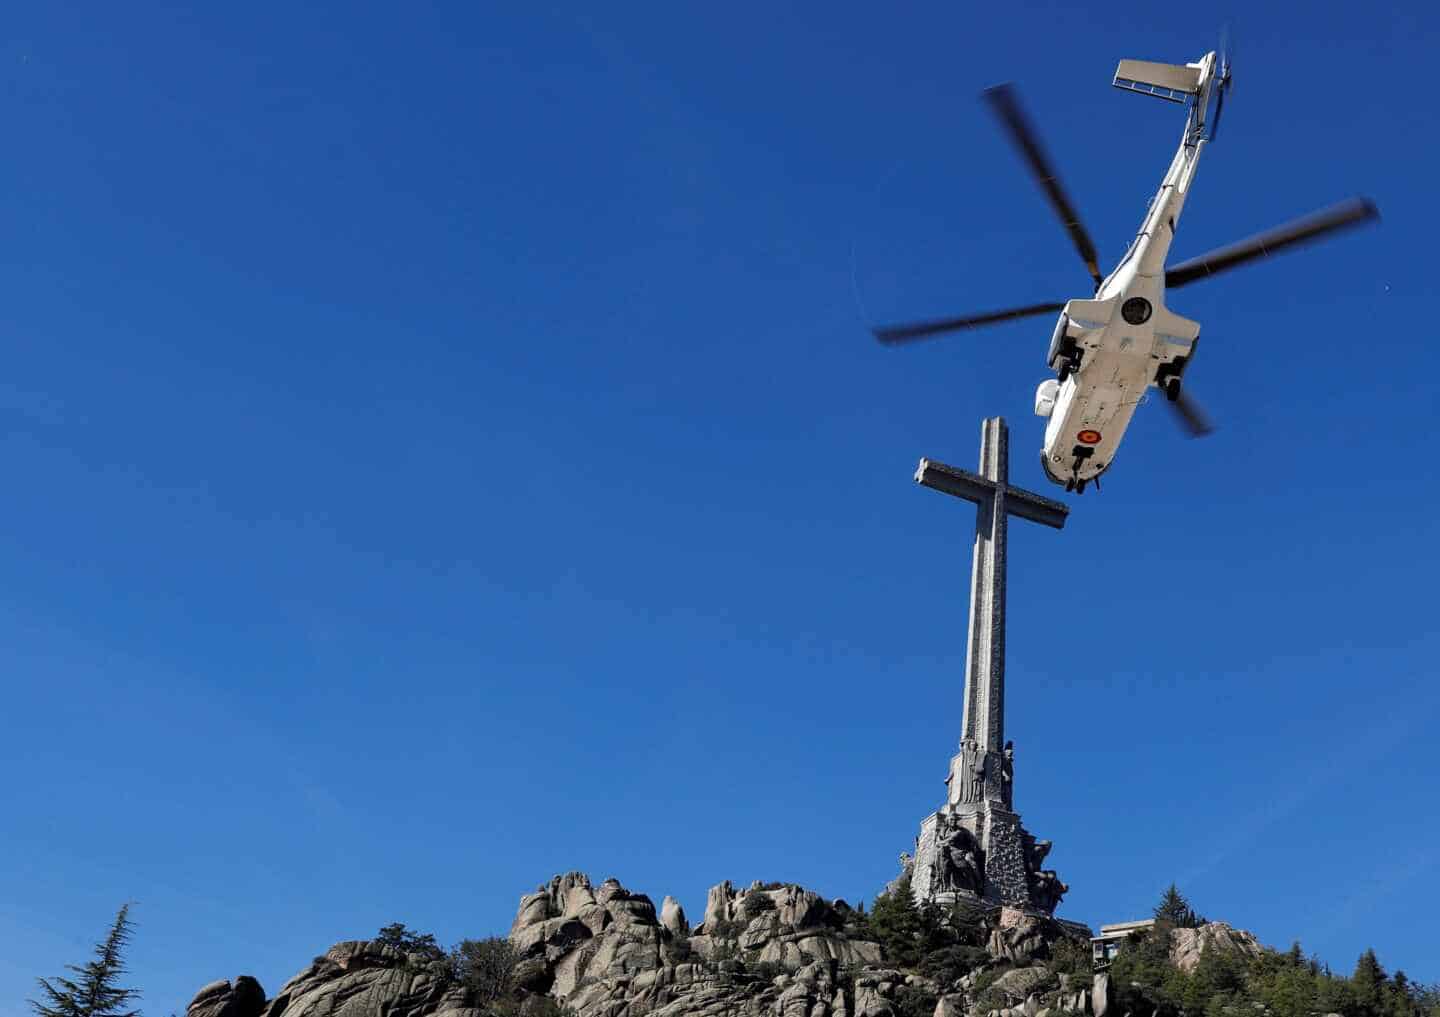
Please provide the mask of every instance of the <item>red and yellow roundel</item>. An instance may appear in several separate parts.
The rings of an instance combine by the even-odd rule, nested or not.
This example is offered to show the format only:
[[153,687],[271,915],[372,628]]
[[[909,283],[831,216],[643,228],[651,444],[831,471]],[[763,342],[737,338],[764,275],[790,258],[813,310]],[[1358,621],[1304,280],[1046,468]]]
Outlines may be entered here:
[[1092,429],[1085,429],[1077,433],[1077,440],[1082,443],[1088,445],[1094,445],[1099,443],[1102,439],[1101,433]]

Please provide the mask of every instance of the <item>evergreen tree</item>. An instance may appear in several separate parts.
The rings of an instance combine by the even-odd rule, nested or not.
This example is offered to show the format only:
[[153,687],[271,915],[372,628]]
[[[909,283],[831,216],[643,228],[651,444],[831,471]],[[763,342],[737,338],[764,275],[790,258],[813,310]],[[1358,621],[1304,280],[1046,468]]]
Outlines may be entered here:
[[1283,964],[1266,973],[1265,977],[1257,979],[1256,994],[1274,1017],[1309,1017],[1315,1010],[1316,988],[1314,981],[1306,970],[1290,963],[1287,956]]
[[1156,921],[1168,921],[1176,928],[1193,928],[1203,924],[1173,881],[1152,913]]
[[439,945],[434,935],[429,933],[423,934],[409,928],[403,923],[393,923],[380,929],[375,938],[376,942],[393,947],[406,954],[420,954],[429,959],[440,959],[445,957],[445,952]]
[[1397,970],[1391,978],[1385,994],[1385,1003],[1384,1010],[1387,1017],[1415,1017],[1418,1008],[1413,987],[1403,970]]
[[1220,997],[1227,1003],[1243,993],[1246,982],[1246,964],[1239,954],[1223,949],[1208,949],[1203,951],[1188,985],[1183,1001],[1185,1012],[1197,1014],[1206,1012],[1211,1000]]
[[1351,984],[1346,978],[1333,976],[1327,968],[1317,979],[1317,1008],[1324,1013],[1353,1014],[1356,1010],[1355,998]]
[[857,904],[856,908],[848,913],[845,917],[844,929],[848,938],[863,940],[869,940],[874,938],[870,923],[870,917],[862,900]]
[[78,981],[62,976],[51,979],[41,978],[37,980],[46,998],[44,1002],[28,1000],[37,1017],[137,1017],[139,1010],[126,1010],[127,1005],[141,994],[137,990],[118,987],[117,981],[126,969],[120,952],[130,939],[133,924],[128,919],[129,904],[125,904],[119,911],[105,940],[95,946],[95,959],[82,966],[68,965],[66,969],[78,975]]
[[913,967],[919,961],[922,926],[920,911],[913,898],[910,878],[907,872],[897,883],[894,891],[879,895],[873,902],[870,917],[870,927],[880,944],[886,960],[896,965]]
[[1385,988],[1387,977],[1372,948],[1367,950],[1360,956],[1351,979],[1351,984],[1357,1008],[1364,1017],[1380,1017],[1383,1011]]
[[949,945],[950,936],[946,924],[946,913],[939,905],[932,901],[926,901],[917,906],[918,929],[917,934],[919,952],[921,956]]
[[1185,1004],[1191,978],[1170,963],[1169,955],[1172,935],[1170,926],[1163,922],[1153,929],[1130,936],[1109,969],[1117,1012],[1150,1014],[1154,1017],[1178,1017]]

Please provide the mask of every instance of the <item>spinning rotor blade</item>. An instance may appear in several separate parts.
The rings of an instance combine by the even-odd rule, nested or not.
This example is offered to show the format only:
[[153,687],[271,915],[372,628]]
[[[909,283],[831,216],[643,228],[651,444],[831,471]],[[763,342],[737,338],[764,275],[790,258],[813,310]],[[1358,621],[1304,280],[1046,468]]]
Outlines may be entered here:
[[1333,231],[1348,228],[1379,217],[1378,209],[1368,198],[1352,198],[1306,217],[1292,221],[1268,231],[1188,260],[1168,269],[1166,273],[1166,287],[1173,288],[1228,270],[1260,257],[1277,253],[1290,247],[1305,244]]
[[935,320],[872,329],[878,341],[888,345],[928,338],[943,333],[1060,311],[1064,308],[1065,303],[1046,303],[985,313],[977,315]]
[[1167,399],[1167,403],[1175,413],[1177,422],[1185,429],[1192,438],[1202,437],[1212,433],[1214,429],[1208,416],[1198,404],[1182,388],[1174,402]]
[[1098,289],[1102,279],[1098,267],[1098,255],[1094,244],[1060,183],[1057,175],[1039,142],[1036,131],[1020,106],[1013,88],[1006,83],[985,90],[982,95],[990,104],[1010,134],[1070,236]]

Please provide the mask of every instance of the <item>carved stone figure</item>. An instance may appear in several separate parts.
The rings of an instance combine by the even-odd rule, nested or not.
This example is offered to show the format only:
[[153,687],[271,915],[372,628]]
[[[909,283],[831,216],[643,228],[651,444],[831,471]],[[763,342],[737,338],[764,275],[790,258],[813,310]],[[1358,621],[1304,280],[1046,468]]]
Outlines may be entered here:
[[1001,766],[1002,800],[1006,808],[1013,808],[1014,751],[1013,741],[1006,741],[1004,748]]
[[979,847],[970,831],[957,822],[948,822],[943,812],[937,815],[936,840],[936,866],[933,878],[936,892],[963,890],[979,895],[983,893],[984,879]]
[[961,773],[963,782],[961,802],[967,804],[977,803],[983,800],[986,764],[986,758],[979,750],[976,740],[967,738],[961,744]]
[[1043,870],[1030,875],[1028,882],[1032,904],[1048,913],[1053,912],[1069,889],[1068,885],[1060,881],[1056,872],[1052,870]]
[[1040,870],[1053,845],[1050,840],[1038,840],[1027,831],[1022,831],[1022,841],[1027,872],[1033,874]]

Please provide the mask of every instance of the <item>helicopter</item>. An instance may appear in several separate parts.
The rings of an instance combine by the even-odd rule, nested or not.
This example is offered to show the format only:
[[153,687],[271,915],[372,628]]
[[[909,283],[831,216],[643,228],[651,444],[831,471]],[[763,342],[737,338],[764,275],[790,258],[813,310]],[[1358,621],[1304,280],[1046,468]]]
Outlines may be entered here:
[[1172,266],[1165,262],[1203,150],[1217,137],[1225,99],[1231,85],[1230,60],[1221,47],[1193,63],[1177,65],[1127,59],[1120,62],[1112,83],[1116,88],[1186,106],[1187,120],[1179,147],[1132,243],[1108,276],[1100,276],[1097,251],[1011,85],[998,85],[982,93],[1044,192],[1096,286],[1093,297],[1022,306],[972,315],[877,328],[872,331],[882,344],[894,345],[1012,320],[1060,312],[1050,340],[1046,363],[1057,375],[1042,382],[1035,394],[1034,413],[1048,419],[1040,459],[1046,478],[1079,495],[1109,468],[1137,407],[1152,386],[1161,391],[1184,429],[1195,438],[1212,432],[1210,420],[1187,390],[1187,376],[1198,345],[1201,324],[1172,312],[1165,306],[1165,291],[1205,279],[1266,256],[1378,218],[1375,203],[1359,196]]

